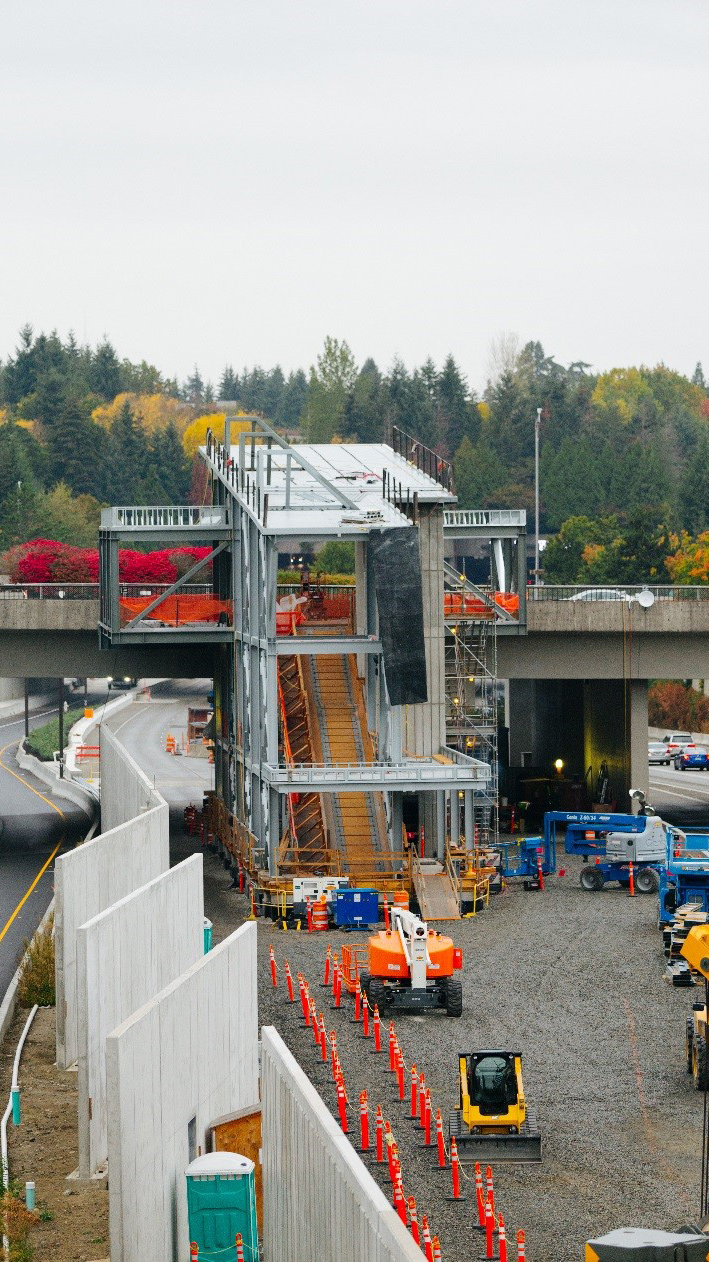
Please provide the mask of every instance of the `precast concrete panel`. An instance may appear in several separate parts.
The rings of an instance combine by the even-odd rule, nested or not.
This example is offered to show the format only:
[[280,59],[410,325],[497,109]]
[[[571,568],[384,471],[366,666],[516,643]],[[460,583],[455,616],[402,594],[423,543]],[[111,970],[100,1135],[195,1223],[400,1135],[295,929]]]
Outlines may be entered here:
[[138,765],[130,756],[110,729],[104,725],[99,726],[102,829],[107,832],[119,825],[131,820],[161,803],[162,799]]
[[264,1172],[264,1256],[271,1262],[311,1262],[314,1258],[335,1262],[422,1262],[420,1250],[325,1105],[273,1027],[262,1028],[262,1147]]
[[203,957],[203,855],[192,856],[119,901],[79,928],[77,935],[78,1114],[79,1128],[79,1175],[85,1178],[96,1171],[108,1158],[106,1107],[105,1036]]
[[143,1262],[150,1258],[166,1262],[189,1262],[185,1171],[189,1162],[188,1130],[194,1118],[197,1146],[205,1153],[209,1126],[219,1117],[258,1104],[258,1023],[256,973],[256,925],[250,922],[240,928],[110,1034],[106,1041],[111,1262]]
[[57,1065],[66,1069],[78,1058],[76,943],[78,928],[116,902],[169,869],[169,808],[160,798],[160,803],[139,817],[109,831],[57,858],[55,862],[55,953]]

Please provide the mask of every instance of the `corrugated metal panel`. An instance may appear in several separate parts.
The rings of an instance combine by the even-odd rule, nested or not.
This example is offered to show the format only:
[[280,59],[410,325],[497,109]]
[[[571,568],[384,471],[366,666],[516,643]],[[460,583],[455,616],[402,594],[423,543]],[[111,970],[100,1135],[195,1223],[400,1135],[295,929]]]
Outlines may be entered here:
[[328,1262],[421,1262],[423,1254],[414,1241],[274,1028],[262,1029],[262,1134],[264,1173],[264,1252],[269,1262],[312,1262],[312,1258],[327,1258]]

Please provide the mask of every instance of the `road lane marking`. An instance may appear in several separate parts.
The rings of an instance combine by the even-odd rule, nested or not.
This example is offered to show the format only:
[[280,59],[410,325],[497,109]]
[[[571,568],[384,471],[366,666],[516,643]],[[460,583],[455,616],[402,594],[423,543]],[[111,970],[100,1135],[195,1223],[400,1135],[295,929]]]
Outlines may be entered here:
[[0,749],[0,767],[19,782],[27,789],[41,799],[60,815],[65,820],[64,812],[53,802],[42,794],[19,775],[7,767],[2,760],[4,753],[18,742],[12,741]]
[[55,847],[51,854],[30,886],[16,907],[3,928],[0,932],[0,942],[1,942],[24,905],[38,884],[42,877],[64,843],[64,838],[62,837]]
[[709,796],[705,795],[700,795],[690,792],[683,792],[670,789],[664,784],[655,783],[650,785],[651,789],[659,792],[667,796],[671,796],[686,801],[702,805],[709,805]]
[[[0,724],[0,730],[10,727],[16,726],[24,722],[24,716],[20,715],[11,722]],[[30,712],[30,717],[31,719],[43,717],[54,714],[58,714],[58,708],[56,708],[46,712]]]

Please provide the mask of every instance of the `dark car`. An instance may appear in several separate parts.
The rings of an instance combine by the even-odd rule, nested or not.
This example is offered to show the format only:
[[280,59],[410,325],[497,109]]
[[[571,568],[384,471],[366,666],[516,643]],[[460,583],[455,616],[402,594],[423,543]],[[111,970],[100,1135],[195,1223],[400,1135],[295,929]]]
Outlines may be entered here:
[[709,754],[705,748],[691,744],[687,744],[681,752],[676,755],[674,764],[676,769],[682,771],[691,769],[704,770],[709,770]]

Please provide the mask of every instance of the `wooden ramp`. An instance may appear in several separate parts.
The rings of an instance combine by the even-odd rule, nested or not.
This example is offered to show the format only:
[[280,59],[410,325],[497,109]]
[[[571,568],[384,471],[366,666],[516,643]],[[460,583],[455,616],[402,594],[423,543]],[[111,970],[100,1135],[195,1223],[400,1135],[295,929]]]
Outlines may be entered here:
[[458,898],[452,882],[447,872],[429,872],[414,868],[413,883],[423,920],[460,920],[460,910]]

